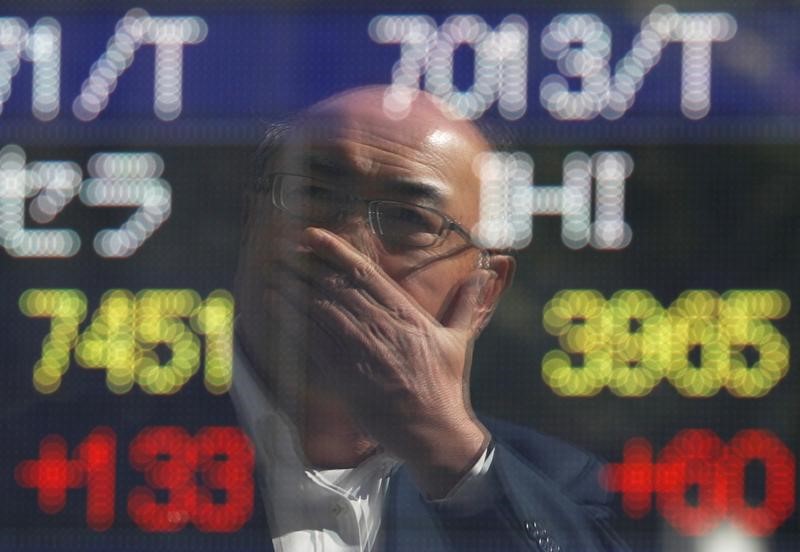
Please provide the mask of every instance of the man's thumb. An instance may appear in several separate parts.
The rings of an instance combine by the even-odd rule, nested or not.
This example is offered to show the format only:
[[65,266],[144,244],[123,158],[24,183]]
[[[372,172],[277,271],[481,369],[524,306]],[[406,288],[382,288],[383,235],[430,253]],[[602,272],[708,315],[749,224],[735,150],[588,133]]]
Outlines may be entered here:
[[477,269],[463,282],[452,301],[448,317],[442,322],[446,326],[454,329],[469,330],[471,334],[477,333],[483,317],[487,314],[488,308],[485,302],[492,283],[497,276],[494,271],[483,269]]

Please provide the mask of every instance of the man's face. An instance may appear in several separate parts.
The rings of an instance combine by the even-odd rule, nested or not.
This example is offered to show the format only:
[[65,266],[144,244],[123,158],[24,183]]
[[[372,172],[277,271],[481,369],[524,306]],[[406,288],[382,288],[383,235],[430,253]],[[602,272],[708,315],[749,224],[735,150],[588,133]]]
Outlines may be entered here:
[[[468,123],[449,121],[429,99],[418,100],[408,117],[396,122],[382,112],[380,90],[367,89],[340,96],[312,108],[266,167],[266,174],[278,173],[313,177],[333,188],[367,200],[395,200],[437,209],[468,230],[477,222],[479,183],[471,168],[474,157],[488,148],[484,140]],[[479,253],[455,232],[435,248],[398,247],[370,230],[365,204],[355,205],[352,215],[334,223],[312,223],[274,207],[269,192],[253,197],[248,220],[247,239],[242,251],[237,279],[237,298],[240,314],[238,330],[247,352],[270,381],[278,371],[290,369],[273,364],[293,363],[285,353],[288,339],[293,350],[308,351],[322,342],[303,343],[311,334],[305,326],[308,302],[314,299],[314,288],[301,280],[336,277],[302,242],[302,231],[310,225],[321,226],[336,233],[377,264],[393,280],[425,311],[439,320],[446,315],[455,291],[477,265]]]

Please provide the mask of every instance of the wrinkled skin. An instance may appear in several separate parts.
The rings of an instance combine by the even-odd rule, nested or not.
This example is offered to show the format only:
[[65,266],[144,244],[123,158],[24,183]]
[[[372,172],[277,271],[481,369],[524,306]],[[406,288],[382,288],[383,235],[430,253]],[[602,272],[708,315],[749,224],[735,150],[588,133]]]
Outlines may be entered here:
[[[236,285],[239,340],[264,382],[298,427],[307,462],[318,467],[348,467],[356,465],[380,445],[405,461],[421,490],[430,497],[443,497],[484,450],[490,436],[471,411],[468,387],[473,342],[488,321],[501,294],[511,281],[515,264],[507,255],[491,255],[490,269],[478,268],[479,252],[452,232],[444,244],[434,249],[388,248],[369,228],[364,211],[332,228],[314,227],[273,207],[268,193],[254,193],[246,199],[246,226]],[[433,206],[469,229],[478,221],[479,182],[472,169],[473,158],[489,147],[471,123],[449,120],[431,98],[421,94],[404,120],[389,119],[382,111],[383,88],[373,87],[346,92],[310,108],[270,162],[265,171],[317,176],[366,199],[393,199]],[[420,193],[419,183],[434,193]]]

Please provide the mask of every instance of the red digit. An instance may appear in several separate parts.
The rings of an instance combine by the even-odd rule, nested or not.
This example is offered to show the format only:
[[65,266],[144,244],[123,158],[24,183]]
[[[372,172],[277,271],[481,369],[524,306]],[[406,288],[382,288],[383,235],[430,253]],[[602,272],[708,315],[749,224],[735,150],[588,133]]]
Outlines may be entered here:
[[87,522],[89,527],[97,531],[103,531],[109,529],[113,523],[115,510],[116,448],[116,437],[113,431],[107,427],[99,427],[92,431],[88,437],[80,444],[78,450],[79,456],[84,465],[87,481]]
[[[128,500],[128,511],[130,516],[139,527],[146,531],[157,532],[171,532],[180,530],[194,517],[197,489],[194,480],[194,474],[197,467],[197,455],[193,440],[184,429],[174,426],[164,426],[144,429],[132,442],[129,449],[131,463],[135,468],[144,472],[148,487],[137,487],[130,492]],[[153,489],[162,491],[165,496],[158,497]]]
[[[209,427],[201,430],[195,438],[198,457],[198,465],[205,488],[200,488],[197,495],[197,505],[193,522],[201,531],[214,532],[232,532],[241,528],[251,516],[253,504],[253,477],[254,455],[249,440],[239,429],[231,427]],[[215,502],[210,489],[224,492],[223,500]]]
[[[725,517],[727,510],[726,484],[727,480],[725,469],[721,462],[725,455],[725,445],[716,434],[707,430],[683,430],[663,450],[659,458],[662,472],[656,485],[659,509],[664,517],[683,534],[692,536],[704,534],[711,530]],[[687,499],[686,492],[696,485],[697,495],[697,504],[691,504]]]
[[[776,437],[767,431],[759,430],[745,430],[738,433],[731,441],[727,461],[728,473],[729,507],[731,516],[744,526],[749,533],[762,536],[770,534],[790,516],[794,508],[795,496],[795,458],[791,451]],[[749,505],[745,498],[745,468],[751,460],[759,460],[763,462],[766,476],[764,498],[760,505],[756,506]]]

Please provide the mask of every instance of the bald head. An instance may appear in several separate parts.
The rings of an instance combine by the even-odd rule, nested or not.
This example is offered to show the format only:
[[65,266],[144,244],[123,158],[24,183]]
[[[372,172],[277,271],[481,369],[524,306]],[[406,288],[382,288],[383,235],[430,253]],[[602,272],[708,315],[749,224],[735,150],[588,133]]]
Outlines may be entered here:
[[488,148],[485,138],[472,122],[458,118],[443,100],[424,91],[415,91],[413,98],[408,101],[408,106],[401,114],[388,108],[386,98],[393,92],[391,87],[380,85],[375,85],[351,89],[321,101],[306,110],[304,114],[311,117],[328,116],[336,116],[343,113],[349,113],[357,117],[362,117],[381,124],[396,125],[398,129],[415,130],[421,132],[448,132],[464,136],[483,144],[484,149]]
[[380,181],[391,197],[396,193],[404,197],[403,184],[408,192],[415,190],[414,184],[423,185],[438,195],[438,199],[457,199],[452,210],[444,212],[469,228],[476,222],[479,196],[479,182],[472,169],[474,158],[489,148],[489,144],[475,125],[468,121],[454,119],[444,103],[426,92],[419,92],[402,119],[386,110],[384,100],[389,89],[384,86],[369,86],[346,91],[317,103],[298,115],[291,126],[280,128],[277,135],[268,136],[263,175],[273,172],[275,168],[288,166],[305,174],[319,170],[322,177],[346,175],[352,185],[365,180]]

